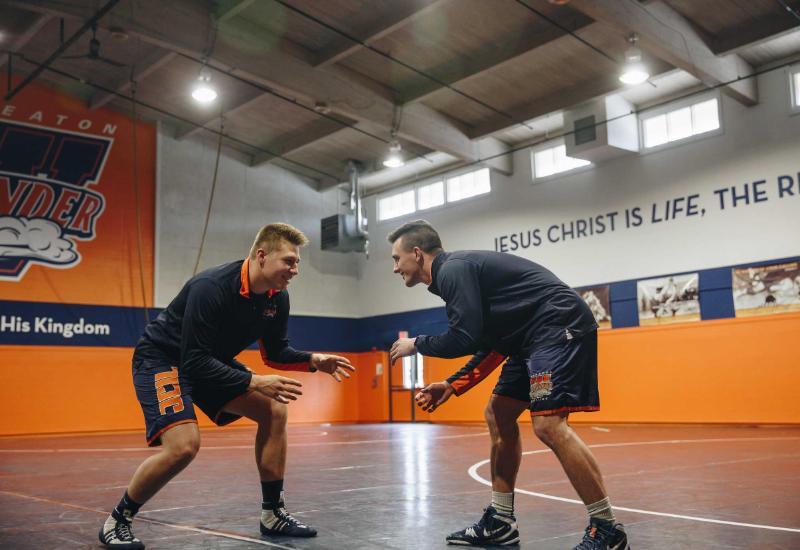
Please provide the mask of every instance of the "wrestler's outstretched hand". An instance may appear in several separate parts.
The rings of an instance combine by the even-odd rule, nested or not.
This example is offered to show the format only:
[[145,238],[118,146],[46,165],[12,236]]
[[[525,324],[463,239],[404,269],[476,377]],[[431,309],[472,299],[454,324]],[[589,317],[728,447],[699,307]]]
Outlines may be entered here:
[[339,383],[345,378],[350,378],[350,372],[354,372],[355,368],[346,357],[334,355],[314,353],[311,357],[310,365],[322,372],[329,374]]
[[452,386],[447,382],[440,382],[430,384],[422,389],[416,394],[415,399],[418,406],[427,412],[432,412],[437,408],[448,400],[454,393]]

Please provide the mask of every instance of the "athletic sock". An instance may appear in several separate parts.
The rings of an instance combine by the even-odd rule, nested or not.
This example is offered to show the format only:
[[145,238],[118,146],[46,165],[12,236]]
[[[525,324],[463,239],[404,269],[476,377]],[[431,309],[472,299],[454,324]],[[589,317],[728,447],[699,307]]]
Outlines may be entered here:
[[126,492],[118,504],[113,510],[111,515],[118,521],[130,521],[138,512],[142,504],[136,502],[131,499],[126,489]]
[[590,518],[602,519],[602,520],[614,522],[615,521],[615,517],[611,507],[609,497],[605,497],[604,499],[591,504],[586,505]]
[[508,493],[492,491],[492,506],[501,514],[508,516],[513,515],[514,507],[513,503],[514,497],[514,493],[512,492]]
[[274,509],[282,505],[283,501],[283,485],[284,479],[269,481],[261,481],[262,493],[262,509],[269,510]]

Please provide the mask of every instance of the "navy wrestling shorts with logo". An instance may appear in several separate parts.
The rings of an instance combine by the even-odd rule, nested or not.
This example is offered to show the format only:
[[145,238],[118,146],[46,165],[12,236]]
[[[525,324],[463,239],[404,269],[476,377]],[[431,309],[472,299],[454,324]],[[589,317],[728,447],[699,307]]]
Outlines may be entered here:
[[580,337],[574,336],[566,332],[563,340],[538,346],[532,351],[529,357],[511,356],[503,366],[498,382],[493,391],[494,394],[530,402],[531,416],[599,410],[599,398],[597,376],[597,331],[593,330]]
[[241,417],[222,410],[227,403],[244,393],[240,388],[227,388],[223,385],[216,384],[212,385],[199,382],[191,382],[181,374],[174,362],[155,349],[142,349],[138,347],[133,354],[132,371],[136,393],[144,414],[146,426],[146,437],[148,446],[157,446],[161,444],[160,437],[166,430],[179,424],[198,423],[193,404],[195,404],[211,419],[218,425],[226,425]]

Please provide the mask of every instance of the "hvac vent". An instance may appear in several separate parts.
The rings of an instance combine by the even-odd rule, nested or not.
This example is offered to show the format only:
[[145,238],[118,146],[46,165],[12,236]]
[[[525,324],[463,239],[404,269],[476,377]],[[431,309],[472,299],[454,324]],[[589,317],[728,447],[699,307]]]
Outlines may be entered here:
[[639,151],[638,122],[634,106],[619,96],[607,96],[581,105],[566,112],[564,116],[565,127],[571,132],[565,138],[567,156],[596,162]]
[[342,252],[361,252],[365,251],[366,237],[358,235],[356,231],[356,219],[355,214],[338,214],[321,219],[321,249],[326,250]]

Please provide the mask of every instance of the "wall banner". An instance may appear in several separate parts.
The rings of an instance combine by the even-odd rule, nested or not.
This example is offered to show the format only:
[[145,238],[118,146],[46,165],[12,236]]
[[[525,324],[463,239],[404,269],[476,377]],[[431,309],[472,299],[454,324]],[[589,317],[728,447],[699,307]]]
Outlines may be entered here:
[[[137,124],[135,149],[132,120],[125,115],[105,109],[89,110],[80,100],[38,83],[31,83],[8,103],[0,102],[0,300],[73,303],[141,307],[152,302],[154,220],[155,127],[142,123]],[[0,77],[0,86],[6,86],[4,77]]]

